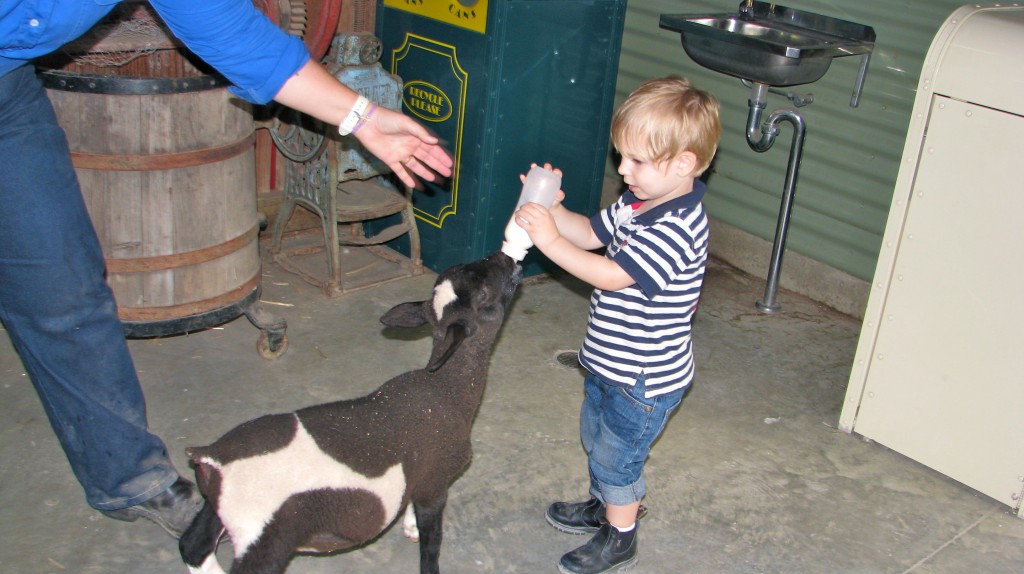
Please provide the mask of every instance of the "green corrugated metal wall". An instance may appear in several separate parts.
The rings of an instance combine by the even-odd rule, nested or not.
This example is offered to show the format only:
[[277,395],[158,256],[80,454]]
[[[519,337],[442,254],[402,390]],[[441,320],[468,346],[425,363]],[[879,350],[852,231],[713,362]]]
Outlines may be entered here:
[[[848,107],[860,58],[837,58],[820,82],[786,89],[799,93],[814,93],[814,103],[800,109],[808,127],[786,247],[863,280],[870,280],[874,270],[907,130],[922,64],[935,33],[949,15],[964,3],[950,0],[861,0],[841,2],[833,0],[790,0],[786,6],[873,26],[878,37],[859,108]],[[712,173],[705,203],[712,217],[770,241],[774,236],[792,132],[786,123],[770,152],[758,153],[747,147],[745,129],[749,91],[739,80],[698,66],[682,50],[678,33],[658,28],[660,14],[736,12],[739,0],[631,0],[628,5],[616,93],[616,105],[643,80],[679,73],[717,96],[722,105],[723,137]],[[771,94],[768,110],[791,105],[784,97]],[[614,166],[610,161],[607,173],[614,174]]]

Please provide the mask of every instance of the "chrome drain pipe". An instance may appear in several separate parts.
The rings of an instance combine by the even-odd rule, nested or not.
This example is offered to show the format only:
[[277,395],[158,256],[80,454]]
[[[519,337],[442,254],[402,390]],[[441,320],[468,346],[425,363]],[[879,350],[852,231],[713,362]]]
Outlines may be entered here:
[[767,120],[762,124],[761,119],[766,106],[769,87],[762,83],[754,83],[751,89],[751,96],[747,103],[749,107],[746,132],[748,145],[756,152],[765,152],[771,148],[779,132],[779,124],[784,121],[791,123],[794,131],[790,148],[789,158],[781,203],[765,289],[763,298],[756,302],[756,307],[764,313],[774,313],[781,309],[776,300],[784,250],[793,203],[796,182],[801,156],[806,127],[803,117],[793,108],[780,108],[770,113]]

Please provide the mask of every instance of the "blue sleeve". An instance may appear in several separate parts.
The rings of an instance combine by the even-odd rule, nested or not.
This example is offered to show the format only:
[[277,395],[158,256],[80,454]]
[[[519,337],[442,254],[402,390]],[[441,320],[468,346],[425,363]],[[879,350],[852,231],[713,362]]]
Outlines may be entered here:
[[309,61],[310,55],[300,38],[287,34],[256,9],[250,0],[149,0],[173,34],[193,52],[227,78],[234,86],[231,92],[251,102],[261,104],[271,101],[287,80]]

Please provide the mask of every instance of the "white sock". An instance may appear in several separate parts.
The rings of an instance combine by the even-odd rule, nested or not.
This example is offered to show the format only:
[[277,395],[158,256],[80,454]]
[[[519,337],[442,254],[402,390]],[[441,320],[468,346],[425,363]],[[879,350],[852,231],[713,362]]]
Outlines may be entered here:
[[630,525],[626,527],[620,527],[613,525],[612,526],[621,533],[624,534],[630,532],[634,530],[636,526],[636,522],[635,522]]

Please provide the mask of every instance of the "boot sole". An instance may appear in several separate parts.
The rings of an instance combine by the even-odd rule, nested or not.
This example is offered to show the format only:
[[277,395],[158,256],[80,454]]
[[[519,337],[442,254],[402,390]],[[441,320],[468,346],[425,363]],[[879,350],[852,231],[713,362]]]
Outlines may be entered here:
[[[597,574],[605,574],[615,572],[624,572],[633,568],[639,561],[639,557],[638,555],[620,564],[614,566]],[[561,574],[578,574],[566,569],[560,562],[558,565],[558,569]]]
[[576,535],[591,534],[596,533],[599,529],[599,527],[577,527],[571,526],[558,522],[545,512],[546,520],[552,527],[561,532]]

